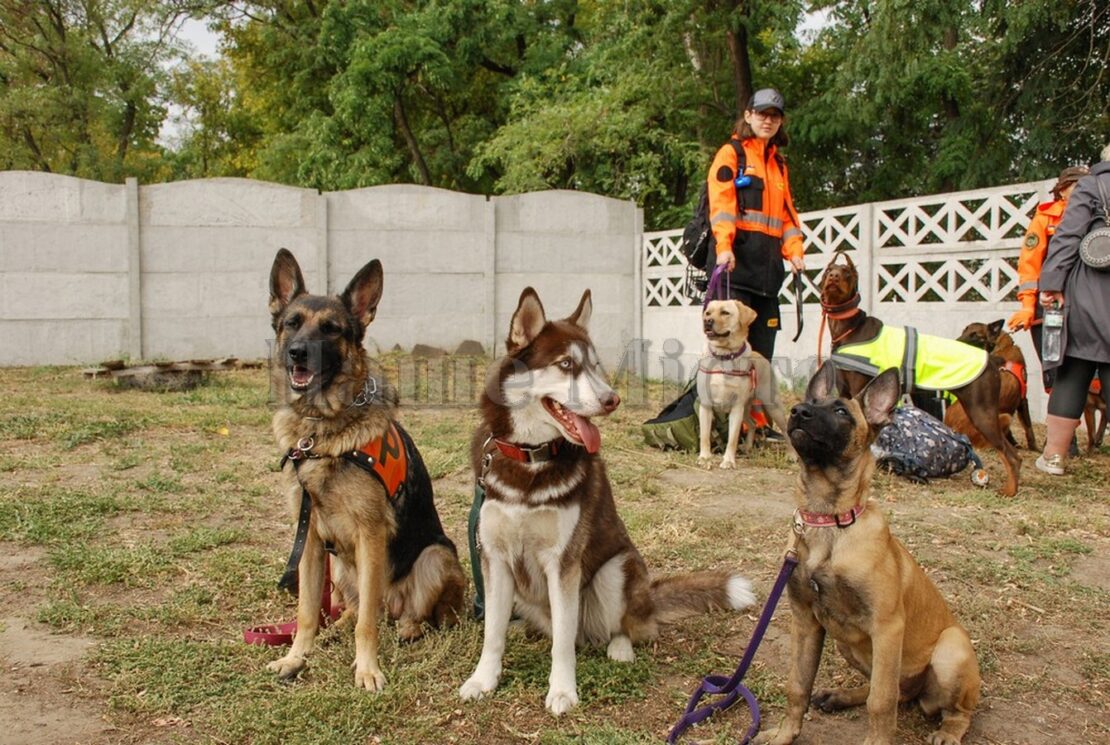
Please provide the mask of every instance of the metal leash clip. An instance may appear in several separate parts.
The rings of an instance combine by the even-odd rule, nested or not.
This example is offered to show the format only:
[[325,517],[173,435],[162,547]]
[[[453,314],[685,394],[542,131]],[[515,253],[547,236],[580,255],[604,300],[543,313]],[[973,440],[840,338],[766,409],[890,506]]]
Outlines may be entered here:
[[377,379],[372,376],[368,376],[361,390],[355,397],[352,402],[352,406],[361,407],[371,403],[377,395],[379,389]]
[[311,451],[315,444],[312,435],[299,439],[295,447],[290,450],[287,457],[291,460],[296,461],[303,459],[312,457]]

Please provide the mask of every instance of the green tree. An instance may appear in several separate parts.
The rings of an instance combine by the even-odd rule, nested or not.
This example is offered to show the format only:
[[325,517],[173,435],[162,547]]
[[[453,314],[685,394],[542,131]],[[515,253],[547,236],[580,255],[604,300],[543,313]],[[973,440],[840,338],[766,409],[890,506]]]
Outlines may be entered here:
[[1110,57],[1110,6],[1090,0],[1031,0],[1021,3],[944,0],[851,0],[818,4],[829,13],[830,23],[796,61],[794,79],[808,81],[803,103],[793,116],[796,136],[792,154],[803,165],[799,200],[808,206],[825,206],[975,188],[1025,179],[1048,178],[1065,165],[1095,158],[1109,125],[1110,79],[1105,73]]
[[164,113],[164,104],[158,90],[163,81],[162,65],[175,51],[171,30],[190,7],[168,0],[154,4],[139,0],[0,0],[0,168],[33,169],[117,182],[130,173],[153,179],[161,172],[161,152],[155,142]]
[[581,189],[634,200],[645,208],[647,227],[673,227],[685,222],[696,199],[712,152],[728,138],[739,112],[755,87],[782,85],[760,70],[771,69],[770,61],[795,49],[793,33],[802,4],[787,2],[689,2],[580,3],[578,18],[583,44],[554,67],[520,79],[512,92],[510,117],[493,138],[479,147],[470,171],[499,173],[496,183],[499,191],[516,192],[546,188]]

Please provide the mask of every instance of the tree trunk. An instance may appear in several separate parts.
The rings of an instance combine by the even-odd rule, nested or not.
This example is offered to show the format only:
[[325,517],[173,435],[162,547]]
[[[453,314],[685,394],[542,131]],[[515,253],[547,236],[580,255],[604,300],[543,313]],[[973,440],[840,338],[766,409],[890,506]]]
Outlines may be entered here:
[[432,182],[428,168],[417,141],[409,125],[401,99],[401,91],[395,92],[394,115],[395,122],[406,142],[422,182],[426,185],[431,186]]
[[[943,106],[947,117],[950,122],[959,118],[960,114],[958,102],[952,93],[948,92],[943,95]],[[956,49],[958,38],[958,33],[956,27],[948,27],[945,31],[943,45],[947,51],[952,52]]]
[[746,109],[753,91],[751,64],[748,48],[747,32],[745,27],[741,26],[736,29],[726,31],[726,36],[732,62],[734,83],[736,94],[736,112],[737,116]]

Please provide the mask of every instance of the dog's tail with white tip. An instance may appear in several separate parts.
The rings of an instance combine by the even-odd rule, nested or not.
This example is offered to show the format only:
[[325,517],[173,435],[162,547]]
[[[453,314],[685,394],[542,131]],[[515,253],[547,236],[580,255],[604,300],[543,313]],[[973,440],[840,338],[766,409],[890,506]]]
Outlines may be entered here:
[[754,605],[756,600],[750,581],[740,575],[723,572],[699,572],[661,578],[652,581],[652,595],[655,605],[655,620],[661,623],[671,623],[693,615],[720,609],[740,610]]

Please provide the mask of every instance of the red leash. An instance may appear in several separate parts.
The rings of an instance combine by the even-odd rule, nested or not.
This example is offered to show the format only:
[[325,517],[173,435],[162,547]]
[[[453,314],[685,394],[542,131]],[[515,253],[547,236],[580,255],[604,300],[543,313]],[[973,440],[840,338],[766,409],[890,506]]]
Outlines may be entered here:
[[[246,643],[254,645],[273,646],[284,646],[292,643],[298,623],[294,620],[283,623],[257,626],[244,629],[243,638]],[[321,601],[321,613],[320,628],[325,628],[337,619],[342,611],[341,607],[332,605],[331,598],[333,587],[330,571],[330,556],[325,554],[325,578]]]

